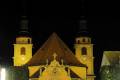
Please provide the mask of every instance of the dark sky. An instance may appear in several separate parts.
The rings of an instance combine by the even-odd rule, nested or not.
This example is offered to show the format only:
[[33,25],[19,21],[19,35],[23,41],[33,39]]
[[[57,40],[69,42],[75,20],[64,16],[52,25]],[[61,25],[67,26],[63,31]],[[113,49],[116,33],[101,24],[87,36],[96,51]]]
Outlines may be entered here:
[[[14,43],[15,37],[19,30],[20,16],[25,14],[28,16],[30,24],[29,28],[31,34],[33,38],[34,47],[33,51],[35,52],[47,39],[52,33],[52,32],[56,32],[65,43],[72,49],[73,47],[75,36],[77,34],[78,30],[78,23],[80,19],[81,12],[80,7],[80,2],[71,1],[67,2],[63,1],[53,2],[41,1],[32,1],[26,2],[28,1],[24,0],[25,5],[23,9],[23,2],[10,0],[8,1],[2,1],[0,4],[0,52],[0,60],[6,62],[11,63],[13,54],[13,46],[12,44]],[[119,9],[117,2],[109,2],[102,0],[98,1],[98,0],[90,0],[85,2],[86,10],[86,15],[88,23],[87,24],[88,29],[92,36],[92,40],[95,45],[94,46],[95,66],[96,71],[97,73],[100,65],[102,54],[104,50],[120,50],[119,45],[120,47],[120,34],[119,25],[120,27]]]

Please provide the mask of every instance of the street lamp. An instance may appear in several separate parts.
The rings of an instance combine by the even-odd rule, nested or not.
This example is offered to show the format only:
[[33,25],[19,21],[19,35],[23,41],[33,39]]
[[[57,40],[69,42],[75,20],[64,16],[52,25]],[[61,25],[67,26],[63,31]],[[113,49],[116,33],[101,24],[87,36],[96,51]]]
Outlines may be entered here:
[[5,80],[6,75],[6,71],[5,68],[1,68],[0,73],[0,80]]

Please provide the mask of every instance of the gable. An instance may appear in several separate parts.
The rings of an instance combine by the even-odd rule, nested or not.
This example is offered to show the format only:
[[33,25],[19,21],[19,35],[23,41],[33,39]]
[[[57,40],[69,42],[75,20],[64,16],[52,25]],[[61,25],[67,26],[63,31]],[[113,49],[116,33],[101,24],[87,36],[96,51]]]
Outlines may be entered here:
[[103,56],[102,62],[101,66],[108,65],[110,65],[119,64],[120,60],[120,51],[104,51]]
[[62,62],[61,60],[63,60],[63,62],[65,65],[81,66],[83,66],[85,67],[85,65],[79,62],[76,58],[73,53],[57,35],[56,33],[53,33],[43,45],[35,54],[32,58],[32,59],[26,64],[30,66],[37,65],[45,65],[48,61],[48,65],[53,59],[53,54],[56,53],[57,55],[56,60],[60,62]]

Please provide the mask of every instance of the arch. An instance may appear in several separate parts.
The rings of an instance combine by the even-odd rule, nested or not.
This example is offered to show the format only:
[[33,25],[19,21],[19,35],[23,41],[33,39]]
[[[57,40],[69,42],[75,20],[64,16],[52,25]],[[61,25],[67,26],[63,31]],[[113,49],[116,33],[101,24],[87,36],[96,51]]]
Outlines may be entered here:
[[87,55],[87,49],[88,48],[84,47],[81,49],[82,55]]
[[21,55],[25,55],[26,53],[25,54],[26,50],[25,47],[22,47],[21,50]]

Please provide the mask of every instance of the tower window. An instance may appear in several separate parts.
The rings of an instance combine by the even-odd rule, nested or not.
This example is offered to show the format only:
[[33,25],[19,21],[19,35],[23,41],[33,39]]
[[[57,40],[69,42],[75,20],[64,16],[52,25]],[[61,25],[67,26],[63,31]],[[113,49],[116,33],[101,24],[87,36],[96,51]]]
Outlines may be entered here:
[[90,39],[88,39],[89,44],[90,43]]
[[80,44],[80,40],[78,40],[78,44]]
[[84,46],[81,50],[82,51],[82,55],[87,55],[87,50]]
[[21,55],[25,55],[25,48],[23,46],[21,49]]
[[83,38],[83,42],[85,42],[85,38]]
[[28,43],[30,43],[30,39],[28,39]]

